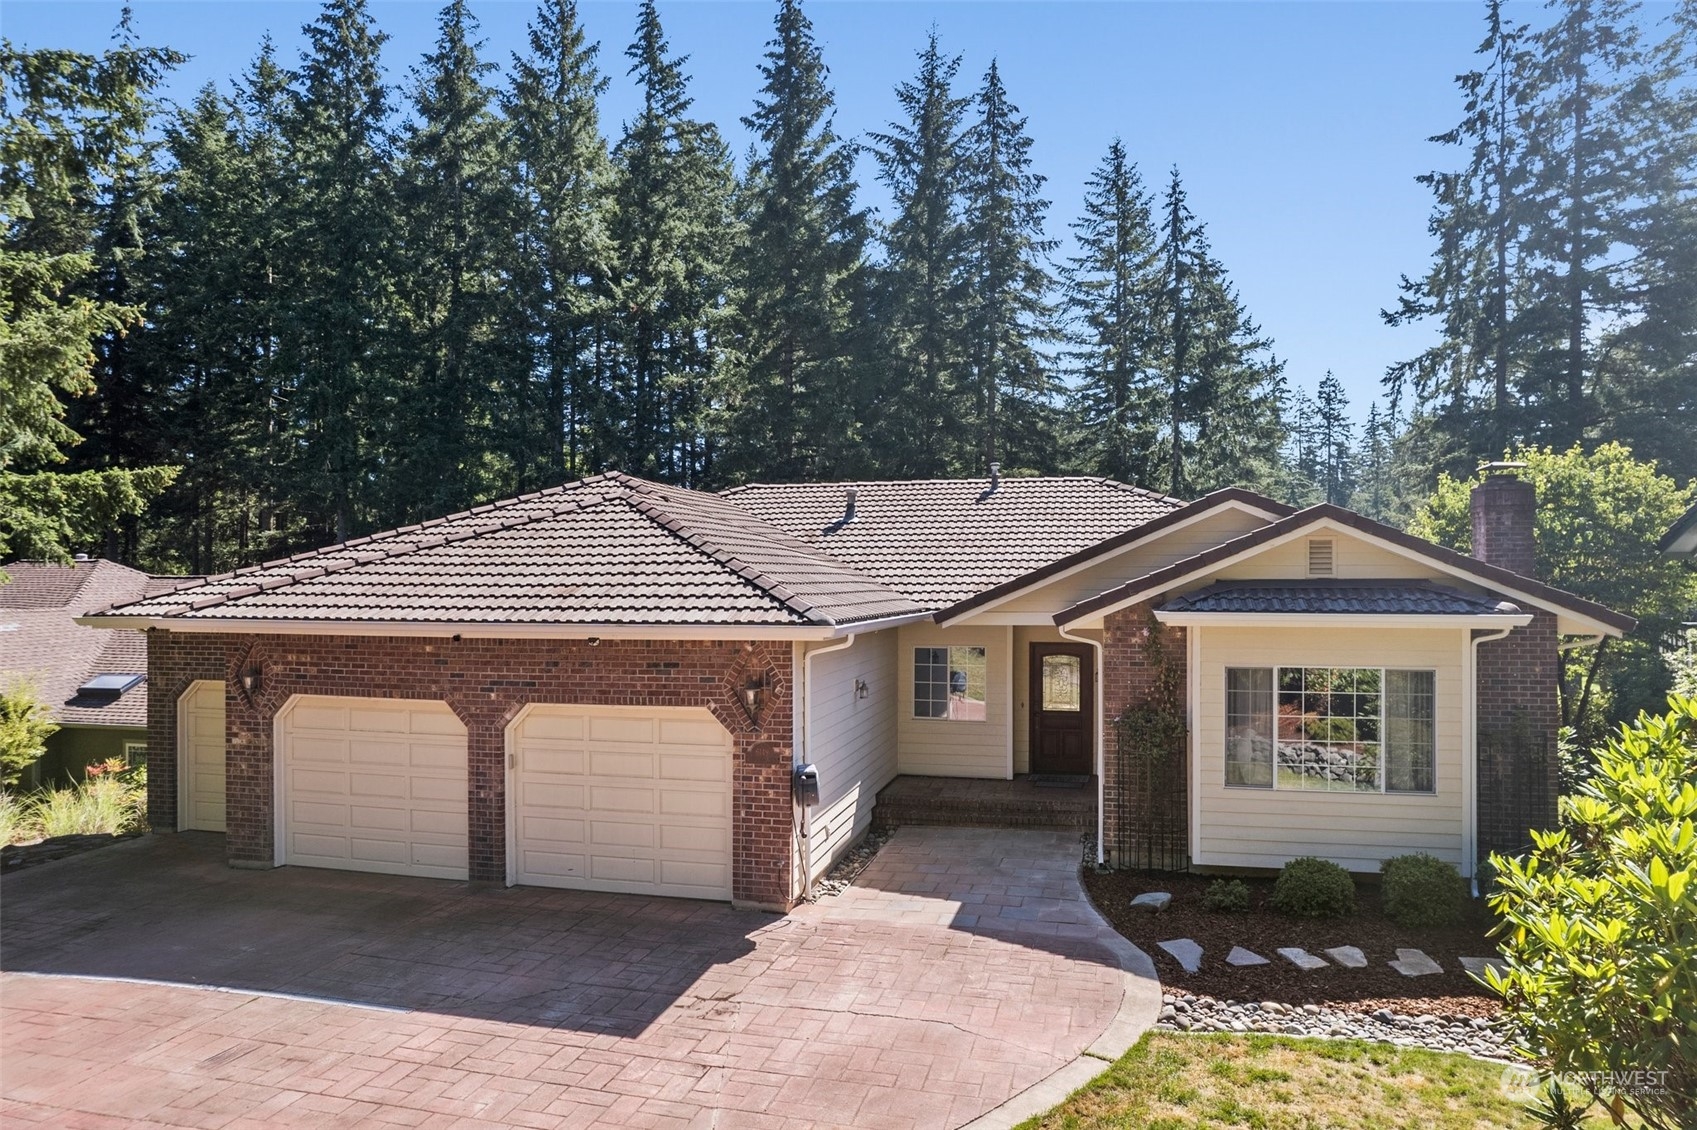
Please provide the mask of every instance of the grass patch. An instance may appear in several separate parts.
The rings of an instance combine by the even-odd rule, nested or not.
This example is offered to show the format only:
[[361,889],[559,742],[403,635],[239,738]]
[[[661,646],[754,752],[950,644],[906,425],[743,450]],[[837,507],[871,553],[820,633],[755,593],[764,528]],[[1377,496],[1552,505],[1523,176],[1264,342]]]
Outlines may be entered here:
[[[1477,1130],[1484,1127],[1532,1130],[1539,1124],[1500,1089],[1503,1067],[1462,1056],[1360,1041],[1320,1040],[1261,1035],[1187,1034],[1151,1032],[1100,1077],[1050,1112],[1023,1124],[1020,1130],[1096,1130],[1102,1128],[1193,1130],[1242,1127],[1263,1130]],[[1586,1126],[1607,1126],[1600,1117]]]

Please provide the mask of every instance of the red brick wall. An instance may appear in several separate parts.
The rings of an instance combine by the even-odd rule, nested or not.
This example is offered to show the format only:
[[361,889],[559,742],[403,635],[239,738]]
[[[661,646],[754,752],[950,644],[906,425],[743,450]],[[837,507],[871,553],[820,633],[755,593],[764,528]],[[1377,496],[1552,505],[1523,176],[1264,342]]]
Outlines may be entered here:
[[1477,645],[1477,729],[1480,736],[1477,768],[1478,854],[1482,861],[1491,850],[1518,854],[1529,845],[1528,829],[1554,827],[1559,780],[1556,736],[1561,717],[1557,692],[1559,672],[1558,634],[1554,615],[1539,611],[1528,626],[1514,629],[1506,638]]
[[[529,703],[708,708],[734,737],[733,894],[738,902],[788,908],[794,901],[790,644],[777,642],[682,641],[604,641],[594,648],[582,641],[196,634],[150,631],[149,636],[149,805],[155,827],[176,827],[176,702],[195,679],[222,679],[226,683],[228,856],[235,863],[271,864],[274,856],[272,723],[278,710],[296,693],[445,701],[468,728],[469,873],[472,880],[505,880],[505,727]],[[762,676],[767,688],[758,719],[750,719],[738,692],[752,674]],[[262,686],[250,699],[240,686],[237,671],[259,668]]]
[[[1147,642],[1151,620],[1147,603],[1113,613],[1106,618],[1103,639],[1103,701],[1104,733],[1103,770],[1103,844],[1110,849],[1121,843],[1125,830],[1136,836],[1133,800],[1120,773],[1116,720],[1128,706],[1148,702],[1157,681],[1157,669],[1148,655]],[[1187,661],[1185,629],[1165,626],[1162,630],[1164,661],[1178,677],[1178,710],[1184,710]],[[1189,809],[1183,753],[1165,775],[1174,786],[1168,789],[1172,811],[1187,829]]]

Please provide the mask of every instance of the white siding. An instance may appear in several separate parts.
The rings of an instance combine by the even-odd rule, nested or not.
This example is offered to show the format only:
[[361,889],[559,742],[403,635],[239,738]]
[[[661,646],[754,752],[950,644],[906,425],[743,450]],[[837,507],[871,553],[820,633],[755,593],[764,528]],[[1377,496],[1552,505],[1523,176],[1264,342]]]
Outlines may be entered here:
[[1133,546],[1106,560],[1022,594],[990,610],[995,613],[1035,613],[1047,616],[1140,576],[1202,552],[1226,541],[1267,525],[1267,520],[1237,509],[1228,509],[1201,519],[1147,542]]
[[[876,795],[897,773],[896,743],[897,677],[895,628],[857,638],[851,648],[817,656],[811,664],[812,685],[807,688],[806,710],[810,712],[812,746],[803,750],[802,758],[818,767],[822,802],[808,813],[807,869],[816,880],[869,826]],[[855,681],[865,681],[867,697],[856,697]]]
[[[1376,871],[1385,858],[1421,850],[1458,865],[1462,864],[1463,816],[1463,631],[1458,629],[1280,628],[1208,628],[1192,636],[1200,650],[1196,766],[1200,814],[1196,863],[1205,866],[1275,868],[1297,856],[1317,855],[1356,871]],[[1428,795],[1332,793],[1225,787],[1224,780],[1225,669],[1229,666],[1367,666],[1435,670],[1436,793]]]
[[1384,549],[1342,531],[1327,529],[1275,546],[1212,574],[1207,580],[1301,579],[1308,576],[1308,543],[1311,537],[1334,542],[1334,577],[1347,580],[1386,578],[1406,579],[1443,579],[1449,584],[1468,589],[1467,584],[1419,561]]
[[[1008,694],[1011,674],[1011,629],[1000,626],[941,628],[929,623],[905,625],[897,629],[897,729],[898,771],[903,774],[1004,779],[1009,776],[1011,704]],[[987,665],[986,721],[967,721],[913,717],[914,648],[950,646],[985,646]]]

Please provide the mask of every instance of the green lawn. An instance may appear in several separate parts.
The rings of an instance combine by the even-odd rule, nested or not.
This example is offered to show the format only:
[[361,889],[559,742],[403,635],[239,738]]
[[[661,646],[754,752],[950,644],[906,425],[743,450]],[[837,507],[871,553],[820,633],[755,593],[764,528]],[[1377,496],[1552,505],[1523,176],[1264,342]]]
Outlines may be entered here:
[[1024,1123],[1021,1130],[1093,1130],[1108,1128],[1155,1130],[1248,1127],[1257,1130],[1513,1130],[1537,1126],[1500,1088],[1504,1067],[1461,1056],[1366,1042],[1263,1036],[1199,1035],[1151,1032],[1098,1079],[1043,1116]]

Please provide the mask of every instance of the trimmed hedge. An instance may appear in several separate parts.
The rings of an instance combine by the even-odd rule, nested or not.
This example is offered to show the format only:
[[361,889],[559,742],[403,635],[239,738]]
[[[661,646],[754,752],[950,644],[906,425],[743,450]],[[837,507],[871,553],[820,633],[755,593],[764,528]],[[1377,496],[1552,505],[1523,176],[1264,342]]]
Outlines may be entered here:
[[1203,895],[1202,902],[1204,909],[1215,912],[1247,912],[1250,907],[1250,893],[1245,883],[1239,879],[1219,879],[1211,883]]
[[1415,853],[1387,859],[1381,866],[1383,907],[1387,916],[1401,925],[1411,927],[1434,927],[1454,924],[1463,918],[1469,894],[1467,883],[1453,866],[1425,853]]
[[1292,917],[1315,918],[1333,918],[1347,916],[1355,910],[1355,890],[1353,880],[1347,870],[1334,863],[1314,857],[1301,857],[1287,862],[1276,880],[1271,900],[1273,908]]

